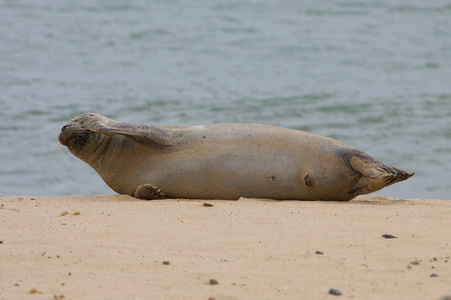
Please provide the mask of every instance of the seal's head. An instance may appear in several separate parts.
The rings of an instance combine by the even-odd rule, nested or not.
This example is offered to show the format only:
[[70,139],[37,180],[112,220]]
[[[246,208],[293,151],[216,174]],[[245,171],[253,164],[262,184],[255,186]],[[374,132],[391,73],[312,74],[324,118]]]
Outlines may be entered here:
[[62,127],[61,132],[58,139],[61,144],[65,146],[75,155],[83,160],[95,151],[103,141],[105,137],[99,130],[104,127],[116,123],[116,121],[114,121],[101,115],[93,113],[88,113],[77,116],[66,125]]

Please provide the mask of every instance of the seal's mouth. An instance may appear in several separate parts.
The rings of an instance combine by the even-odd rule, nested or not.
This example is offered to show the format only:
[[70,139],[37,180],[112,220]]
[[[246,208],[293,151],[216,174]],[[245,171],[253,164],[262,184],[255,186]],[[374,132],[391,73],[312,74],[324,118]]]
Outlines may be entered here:
[[91,140],[91,136],[95,133],[87,129],[81,128],[78,126],[72,124],[68,124],[61,128],[61,132],[58,137],[59,142],[63,145],[68,147],[71,150],[80,150]]

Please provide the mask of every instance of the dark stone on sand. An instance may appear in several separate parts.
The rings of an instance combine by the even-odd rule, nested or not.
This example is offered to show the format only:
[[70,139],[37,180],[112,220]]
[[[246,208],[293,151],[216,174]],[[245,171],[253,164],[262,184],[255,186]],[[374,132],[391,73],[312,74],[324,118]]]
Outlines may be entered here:
[[340,290],[331,288],[328,293],[332,295],[334,295],[338,296],[342,295],[342,292]]
[[390,234],[383,234],[382,237],[389,239],[393,238],[397,238],[397,237]]

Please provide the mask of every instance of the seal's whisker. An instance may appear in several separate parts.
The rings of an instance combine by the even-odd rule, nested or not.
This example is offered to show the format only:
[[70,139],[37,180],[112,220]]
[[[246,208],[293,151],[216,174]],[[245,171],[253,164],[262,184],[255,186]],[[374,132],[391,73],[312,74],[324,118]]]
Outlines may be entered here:
[[55,142],[53,147],[49,154],[49,156],[52,156],[56,151],[56,153],[60,153],[61,149],[62,149],[62,145],[59,143],[58,138]]
[[86,138],[90,136],[90,132],[86,130],[81,130],[76,132],[77,135],[82,137],[86,137]]
[[76,110],[73,116],[73,118],[74,118],[79,115],[80,115],[80,106],[82,105],[79,105]]
[[98,142],[102,141],[101,140],[101,138],[96,135],[90,135],[89,138]]
[[88,141],[90,137],[89,136],[88,134],[82,131],[80,132],[75,133],[77,137],[82,139],[86,141]]
[[94,134],[91,134],[92,131],[90,130],[86,130],[88,131],[83,131],[77,132],[77,134],[78,136],[86,141],[88,141],[90,139],[97,141],[101,141],[101,139],[98,135]]

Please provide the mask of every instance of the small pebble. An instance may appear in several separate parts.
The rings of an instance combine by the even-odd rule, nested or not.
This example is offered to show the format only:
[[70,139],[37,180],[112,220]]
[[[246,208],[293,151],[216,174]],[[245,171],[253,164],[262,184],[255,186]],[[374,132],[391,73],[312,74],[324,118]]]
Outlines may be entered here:
[[393,238],[397,238],[397,237],[390,234],[383,234],[382,237],[389,239]]
[[338,296],[342,295],[342,292],[340,290],[331,288],[329,291],[329,294]]
[[0,240],[0,244],[3,244],[3,241]]
[[171,263],[168,261],[163,261],[164,266],[165,265],[169,265]]
[[420,261],[418,260],[413,260],[415,261],[411,261],[410,264],[415,265],[419,265],[420,263]]
[[210,285],[215,285],[219,284],[217,280],[214,279],[210,279],[209,282]]
[[316,253],[317,254],[321,255],[325,253],[322,251],[317,250]]
[[64,216],[68,214],[68,212],[66,211],[64,211],[60,213],[60,216]]
[[32,294],[42,294],[42,292],[34,288],[30,290],[29,293]]
[[433,273],[429,276],[434,278],[435,277],[439,277],[439,275],[435,273]]
[[203,205],[203,206],[210,207],[215,206],[213,204],[204,202]]
[[80,211],[74,211],[73,215],[80,215]]

